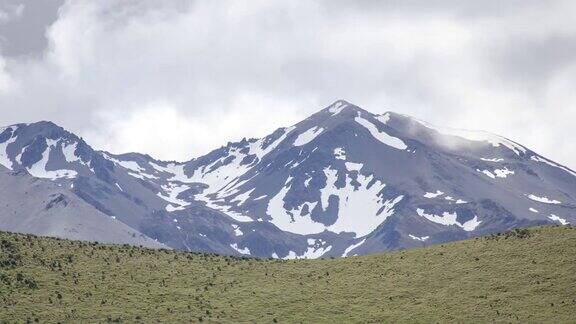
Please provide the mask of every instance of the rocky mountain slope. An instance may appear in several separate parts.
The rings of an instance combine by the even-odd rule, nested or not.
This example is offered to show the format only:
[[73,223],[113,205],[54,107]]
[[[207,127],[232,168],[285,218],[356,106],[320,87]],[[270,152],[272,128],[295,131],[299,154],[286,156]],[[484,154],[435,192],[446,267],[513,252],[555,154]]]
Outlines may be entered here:
[[[149,156],[135,153],[116,155],[94,150],[80,138],[49,122],[15,125],[0,129],[0,166],[9,178],[25,172],[36,178],[43,178],[59,188],[66,197],[80,200],[94,212],[102,214],[148,238],[176,249],[279,258],[310,258],[359,255],[457,240],[514,228],[550,223],[565,224],[576,222],[576,173],[510,140],[488,133],[437,128],[424,122],[396,113],[375,115],[344,101],[338,101],[295,125],[279,129],[263,138],[230,143],[203,156],[184,163],[159,161]],[[47,189],[37,200],[48,201],[53,193]],[[10,197],[11,187],[1,186],[0,195]],[[62,208],[78,214],[77,207],[71,204]],[[17,204],[19,199],[13,196],[4,203]],[[14,218],[8,213],[1,212],[0,219]],[[18,231],[37,233],[23,225]],[[27,213],[28,203],[20,211]],[[66,232],[54,234],[67,237]]]
[[0,213],[0,228],[11,232],[32,233],[45,236],[65,237],[71,239],[95,241],[106,243],[121,243],[156,248],[169,248],[134,229],[97,210],[91,205],[62,187],[49,181],[32,177],[23,171],[14,171],[12,172],[0,172],[0,185],[2,194],[2,209]]

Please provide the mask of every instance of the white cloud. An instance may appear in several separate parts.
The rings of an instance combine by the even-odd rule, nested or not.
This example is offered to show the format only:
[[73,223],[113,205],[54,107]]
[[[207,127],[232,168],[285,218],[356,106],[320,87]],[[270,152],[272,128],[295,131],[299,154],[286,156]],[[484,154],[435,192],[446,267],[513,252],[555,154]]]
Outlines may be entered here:
[[[97,147],[115,152],[141,151],[162,159],[187,159],[245,136],[262,136],[278,127],[288,126],[341,97],[375,113],[391,110],[411,115],[438,125],[491,131],[513,139],[556,161],[576,168],[576,148],[563,142],[576,116],[573,86],[576,82],[574,61],[569,60],[571,38],[556,35],[576,35],[576,28],[570,17],[574,4],[570,1],[558,1],[545,6],[538,2],[520,2],[512,6],[495,5],[488,1],[483,9],[474,0],[436,9],[425,2],[405,2],[396,5],[386,2],[367,3],[363,6],[334,1],[164,1],[115,2],[111,1],[70,1],[61,9],[59,19],[48,29],[49,48],[42,58],[34,60],[10,60],[3,69],[0,59],[0,111],[1,124],[42,119],[50,119],[84,136]],[[537,51],[523,50],[551,39],[560,39],[556,51],[567,51],[561,60],[544,46],[523,65],[517,65],[518,58]],[[2,84],[11,84],[11,91],[2,92]],[[541,66],[528,74],[523,73],[532,65]]]
[[9,92],[13,91],[15,86],[16,86],[14,81],[11,77],[6,70],[6,63],[5,59],[1,56],[0,57],[0,96],[5,95],[9,95]]
[[[116,111],[110,111],[99,114],[95,120],[97,125],[107,125],[102,128],[92,127],[85,135],[87,141],[95,146],[109,151],[113,153],[138,152],[153,152],[155,157],[185,161],[191,158],[190,152],[204,154],[225,144],[228,139],[233,139],[250,127],[252,133],[262,136],[266,135],[278,127],[275,122],[270,121],[270,106],[278,108],[277,117],[290,123],[297,121],[298,115],[292,113],[291,107],[283,107],[283,102],[276,102],[269,98],[262,98],[246,95],[237,99],[236,107],[229,107],[229,112],[225,114],[213,111],[206,111],[202,119],[193,118],[168,103],[157,102],[138,107],[138,109],[127,109],[123,114]],[[249,107],[250,114],[246,114],[245,107]]]

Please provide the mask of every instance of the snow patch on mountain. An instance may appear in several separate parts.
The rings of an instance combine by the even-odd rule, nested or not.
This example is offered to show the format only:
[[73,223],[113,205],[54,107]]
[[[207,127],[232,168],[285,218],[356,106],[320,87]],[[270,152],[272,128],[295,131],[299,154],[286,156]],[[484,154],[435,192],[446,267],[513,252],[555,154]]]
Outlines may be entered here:
[[346,160],[347,158],[345,150],[342,148],[338,148],[334,149],[334,156],[336,160],[341,160],[345,161],[345,167],[346,167],[348,171],[359,171],[363,167],[363,163],[359,163],[347,161]]
[[22,149],[19,154],[15,157],[15,161],[19,164],[22,164],[21,158],[24,151],[24,149]]
[[332,112],[332,116],[339,114],[342,110],[348,106],[349,105],[341,101],[336,101],[328,110],[331,114]]
[[346,160],[346,154],[344,149],[339,147],[334,149],[334,155],[336,159],[341,160]]
[[343,254],[342,253],[342,257],[347,257],[349,253],[358,247],[365,243],[366,239],[365,238],[355,244],[353,244],[346,248]]
[[256,189],[254,188],[252,189],[247,191],[241,194],[238,194],[235,198],[230,201],[232,202],[238,202],[238,206],[243,205],[250,196],[250,194]]
[[242,236],[244,234],[241,230],[238,225],[234,224],[230,225],[233,227],[235,234],[235,236]]
[[388,217],[393,214],[393,207],[404,197],[398,196],[392,201],[383,202],[379,195],[386,185],[378,180],[376,180],[369,186],[373,179],[373,175],[365,176],[359,173],[356,181],[361,184],[357,188],[352,184],[352,180],[347,173],[346,176],[345,186],[341,188],[336,187],[336,182],[338,178],[337,171],[328,167],[323,170],[327,178],[326,186],[320,190],[321,196],[321,206],[323,210],[327,209],[330,196],[334,196],[338,197],[338,217],[335,223],[327,228],[335,233],[346,232],[354,232],[357,236],[364,236],[370,233]]
[[557,200],[551,199],[545,196],[541,197],[537,196],[533,194],[531,194],[527,195],[527,197],[532,200],[535,201],[548,204],[561,204],[561,202]]
[[345,165],[348,171],[359,171],[362,169],[363,165],[362,163],[346,162],[345,161]]
[[439,196],[444,194],[445,193],[437,189],[437,191],[433,193],[434,192],[426,192],[424,195],[425,198],[429,198],[430,199],[435,198]]
[[423,236],[421,237],[415,236],[411,234],[409,234],[409,237],[414,240],[423,242],[429,239],[429,236]]
[[[308,245],[307,249],[302,255],[298,255],[293,251],[289,251],[288,255],[282,258],[286,260],[297,259],[314,259],[322,257],[325,253],[329,252],[332,248],[332,246],[325,246],[326,242],[320,239],[308,239],[307,241]],[[272,256],[274,258],[278,258],[277,254],[274,253]]]
[[313,206],[309,203],[305,203],[296,210],[286,210],[284,207],[284,199],[290,189],[290,186],[285,186],[269,201],[266,212],[271,218],[270,222],[280,229],[288,232],[305,235],[310,234],[315,234],[324,231],[325,227],[323,224],[313,221],[310,214],[301,215],[300,211],[304,206],[304,204],[307,204],[313,208],[317,202],[313,202]]
[[[435,192],[427,192],[422,196],[425,198],[432,199],[437,198],[445,194],[443,191],[438,190]],[[448,195],[442,198],[445,199],[443,200],[449,201],[452,203],[461,204],[469,203],[468,202],[462,199],[457,199],[452,196]]]
[[504,169],[495,169],[494,172],[495,176],[501,178],[505,178],[509,175],[513,175],[516,173],[512,170],[510,170],[506,168],[502,168]]
[[248,247],[240,248],[238,247],[237,243],[232,243],[234,244],[230,244],[231,249],[232,248],[241,254],[246,255],[250,255],[251,253],[249,248]]
[[146,170],[140,166],[136,161],[123,161],[112,157],[104,153],[104,157],[108,160],[116,164],[121,166],[126,169],[130,170],[136,173],[140,173]]
[[313,127],[302,133],[295,139],[294,144],[296,146],[302,146],[312,141],[323,132],[324,129],[320,127]]
[[497,178],[496,177],[492,172],[488,170],[484,170],[476,169],[476,171],[477,171],[484,174],[489,177],[493,179]]
[[201,201],[205,203],[206,207],[219,211],[238,222],[253,222],[255,220],[248,216],[242,214],[233,210],[231,206],[224,205],[218,204],[214,202],[210,199],[205,196],[200,195],[196,195],[194,199]]
[[273,150],[281,143],[282,143],[291,132],[296,129],[296,125],[283,129],[283,134],[277,139],[272,143],[265,148],[261,148],[264,144],[265,138],[260,139],[250,144],[250,153],[248,154],[253,154],[260,159]]
[[153,162],[148,162],[148,164],[152,166],[156,171],[170,174],[173,176],[166,180],[170,181],[186,183],[192,183],[196,181],[186,175],[184,170],[185,164],[181,163],[168,163],[165,167],[160,165]]
[[510,175],[514,175],[516,173],[512,170],[505,168],[502,169],[494,169],[493,171],[487,170],[483,170],[477,169],[476,171],[480,172],[493,179],[500,178],[506,178]]
[[477,220],[477,216],[463,224],[457,221],[457,212],[450,213],[445,211],[442,215],[429,214],[424,211],[425,210],[420,208],[416,210],[418,215],[427,219],[435,223],[447,226],[455,225],[467,231],[471,231],[475,230],[477,226],[482,222]]
[[145,173],[140,173],[130,172],[126,172],[131,176],[142,180],[153,179],[159,179],[156,176]]
[[78,143],[74,141],[74,143],[69,144],[62,147],[62,152],[65,158],[66,162],[71,163],[75,162],[79,162],[85,165],[87,164],[79,157],[75,155],[75,152],[77,148]]
[[10,138],[4,142],[0,144],[0,164],[7,168],[11,170],[13,166],[12,162],[9,158],[7,152],[7,148],[10,144],[15,142],[17,138],[14,134],[14,130],[16,130],[12,127],[8,127],[6,128],[0,129],[0,134],[1,134],[7,129],[11,129],[12,133]]
[[58,170],[48,170],[46,169],[49,158],[50,153],[52,148],[56,147],[56,145],[60,142],[57,140],[46,139],[47,146],[42,155],[41,160],[37,162],[33,165],[27,169],[30,174],[35,177],[40,178],[44,178],[52,180],[55,180],[63,178],[74,178],[77,176],[77,172],[73,170],[68,170],[64,169]]
[[143,180],[152,179],[159,179],[159,177],[146,173],[146,169],[140,166],[136,161],[124,160],[120,160],[109,155],[104,153],[104,158],[112,162],[116,165],[118,165],[130,171],[126,172],[133,177]]
[[310,182],[312,179],[311,175],[310,177],[309,175],[308,178],[306,178],[304,182],[304,186],[307,188],[308,187]]
[[329,252],[332,248],[332,246],[326,246],[326,242],[324,240],[320,239],[308,239],[307,242],[308,243],[308,247],[306,251],[301,255],[297,258],[308,259],[314,259],[322,257],[325,253]]
[[[241,164],[243,158],[253,152],[251,151],[247,154],[243,154],[236,148],[231,148],[228,155],[220,158],[208,165],[205,165],[195,169],[192,176],[187,176],[184,169],[185,164],[169,163],[166,167],[153,163],[149,163],[153,168],[160,172],[166,172],[173,176],[167,180],[170,181],[184,183],[199,183],[206,184],[208,187],[201,192],[195,195],[194,199],[205,203],[207,207],[220,211],[238,222],[254,222],[252,218],[232,210],[231,206],[221,204],[215,201],[228,196],[232,196],[238,192],[237,188],[247,181],[239,182],[239,177],[249,170],[249,166]],[[241,206],[248,197],[251,191],[237,196],[233,201],[238,201]],[[179,203],[176,206],[168,205],[166,209],[177,210],[181,210],[184,205]],[[232,160],[229,164],[224,164],[225,160],[230,158],[232,155]],[[258,155],[268,150],[256,149]],[[276,145],[280,142],[278,140],[270,145]],[[257,199],[264,199],[263,195]],[[260,140],[255,143],[261,143]],[[285,138],[286,132],[283,137]]]
[[505,160],[502,158],[481,158],[482,161],[491,162],[501,162]]
[[[203,192],[196,195],[197,199],[204,201],[212,206],[219,206],[212,203],[210,196],[215,195],[217,199],[229,196],[235,194],[240,186],[248,180],[240,182],[239,178],[254,166],[241,163],[246,156],[253,155],[260,159],[270,152],[278,145],[283,142],[287,135],[296,128],[293,126],[288,128],[283,129],[283,134],[272,143],[263,149],[265,138],[249,143],[249,148],[248,153],[243,153],[239,148],[230,148],[228,154],[208,165],[202,166],[196,169],[190,178],[185,179],[186,182],[196,182],[209,185]],[[217,207],[220,210],[229,209],[226,207]],[[246,221],[247,217],[241,217]],[[237,215],[231,217],[236,218]]]
[[[201,196],[207,196],[207,195],[219,192],[224,188],[229,186],[237,181],[239,177],[249,170],[249,165],[240,165],[245,155],[239,152],[238,148],[231,148],[228,156],[224,156],[210,164],[201,167],[195,170],[189,181],[207,184],[209,187],[202,192]],[[228,190],[219,194],[220,197],[234,193],[230,191],[233,188],[228,188]],[[223,164],[228,160],[232,160],[226,164]]]
[[565,219],[560,217],[553,214],[551,214],[548,218],[553,221],[557,221],[558,222],[562,225],[567,225],[570,223]]
[[191,204],[183,199],[179,199],[178,196],[183,192],[191,188],[187,185],[180,185],[173,183],[167,183],[169,184],[161,186],[161,187],[164,192],[157,193],[157,196],[161,198],[170,203],[166,207],[167,212],[172,212],[178,210],[183,210],[187,206]]
[[353,179],[346,174],[345,186],[339,189],[336,185],[338,171],[329,167],[324,169],[327,180],[325,187],[320,190],[320,206],[325,212],[328,207],[330,196],[338,196],[338,216],[335,223],[328,226],[314,221],[309,213],[303,215],[302,210],[305,205],[312,211],[318,202],[306,202],[294,210],[286,210],[284,206],[284,200],[293,185],[287,183],[269,202],[266,213],[271,217],[271,222],[282,230],[293,233],[305,235],[319,233],[327,230],[335,233],[352,232],[359,236],[363,236],[371,232],[394,213],[394,206],[403,199],[402,194],[391,200],[384,201],[379,195],[386,185],[378,180],[373,181],[373,176],[366,176],[358,174],[356,181],[360,184],[356,189],[352,183]]
[[355,117],[355,121],[361,125],[368,130],[373,137],[379,141],[391,147],[401,150],[407,149],[407,145],[400,139],[389,135],[385,132],[379,131],[377,127],[371,122],[359,116]]
[[387,124],[387,123],[390,119],[390,114],[388,113],[384,113],[386,114],[380,115],[374,117],[383,124]]

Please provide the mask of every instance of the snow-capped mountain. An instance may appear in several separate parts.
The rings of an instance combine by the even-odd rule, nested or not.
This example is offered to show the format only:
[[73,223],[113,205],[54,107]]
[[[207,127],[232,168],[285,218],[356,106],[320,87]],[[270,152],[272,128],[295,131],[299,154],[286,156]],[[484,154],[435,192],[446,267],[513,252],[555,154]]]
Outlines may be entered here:
[[[144,239],[178,249],[278,258],[309,258],[357,255],[432,244],[492,233],[512,228],[549,223],[564,224],[576,222],[576,172],[553,162],[510,140],[487,133],[438,128],[410,117],[394,113],[375,115],[344,101],[339,101],[295,125],[279,129],[265,137],[232,143],[185,163],[158,161],[149,156],[135,153],[116,155],[94,150],[80,138],[49,122],[15,125],[0,129],[0,167],[8,177],[16,177],[24,171],[57,187],[68,197],[80,200],[104,218],[110,218],[119,226],[127,226]],[[23,206],[22,210],[40,217],[42,213]],[[12,188],[1,186],[1,192],[5,198]],[[0,213],[0,219],[14,219],[10,213]],[[18,204],[19,197],[11,198],[6,204]],[[74,211],[75,207],[61,205],[60,208]],[[27,227],[20,225],[18,231],[27,231]]]

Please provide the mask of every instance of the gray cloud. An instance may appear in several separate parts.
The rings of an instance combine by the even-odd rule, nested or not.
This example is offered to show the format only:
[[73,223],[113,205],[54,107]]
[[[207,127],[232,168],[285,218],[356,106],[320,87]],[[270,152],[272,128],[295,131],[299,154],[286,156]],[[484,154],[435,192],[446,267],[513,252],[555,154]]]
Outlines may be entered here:
[[[8,57],[26,55],[40,55],[47,46],[47,40],[44,34],[47,27],[55,21],[58,17],[57,12],[64,0],[4,0],[0,7],[0,53]],[[3,21],[1,12],[13,13]]]
[[553,34],[540,38],[529,38],[519,37],[516,39],[510,39],[505,46],[495,49],[496,54],[494,58],[496,73],[515,82],[520,86],[528,87],[532,91],[537,91],[546,87],[546,83],[548,82],[563,69],[568,68],[576,63],[576,32],[572,34]]
[[[98,147],[116,152],[138,150],[163,158],[187,159],[232,140],[247,136],[262,136],[278,127],[292,124],[337,99],[346,99],[374,112],[397,111],[440,125],[491,131],[513,139],[561,163],[576,167],[576,148],[564,143],[576,116],[574,85],[576,81],[574,54],[576,29],[569,16],[576,8],[572,1],[316,1],[296,2],[274,1],[70,1],[59,10],[57,19],[44,25],[49,28],[34,35],[47,40],[36,58],[3,54],[0,60],[0,124],[49,118],[84,136]],[[35,52],[28,47],[21,46],[23,52]]]

